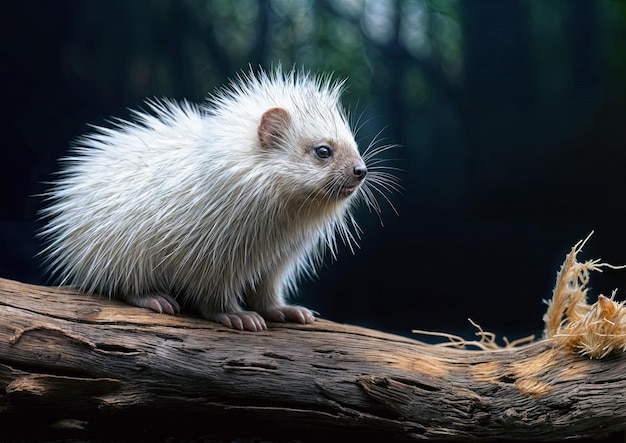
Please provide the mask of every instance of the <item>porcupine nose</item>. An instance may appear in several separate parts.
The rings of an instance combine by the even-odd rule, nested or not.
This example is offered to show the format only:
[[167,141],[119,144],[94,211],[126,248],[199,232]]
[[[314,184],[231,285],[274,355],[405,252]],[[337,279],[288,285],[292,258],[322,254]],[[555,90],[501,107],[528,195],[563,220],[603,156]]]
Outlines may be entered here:
[[353,172],[354,175],[356,179],[360,181],[364,179],[367,173],[367,169],[365,165],[358,165],[354,167]]

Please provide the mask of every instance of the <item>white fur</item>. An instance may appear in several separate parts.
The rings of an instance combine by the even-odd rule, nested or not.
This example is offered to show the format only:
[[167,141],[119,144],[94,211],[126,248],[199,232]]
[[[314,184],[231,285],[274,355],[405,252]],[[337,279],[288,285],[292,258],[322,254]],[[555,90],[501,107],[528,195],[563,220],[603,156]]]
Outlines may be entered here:
[[[135,122],[120,121],[112,128],[97,127],[95,132],[82,138],[64,162],[62,175],[48,195],[52,203],[42,214],[49,220],[41,234],[49,241],[44,252],[51,270],[61,283],[75,285],[86,292],[124,298],[168,292],[183,303],[204,313],[237,311],[242,298],[254,291],[273,293],[267,303],[282,304],[286,293],[295,289],[299,275],[313,272],[327,244],[333,250],[336,232],[350,240],[349,210],[355,194],[372,203],[371,191],[361,189],[348,198],[338,198],[328,191],[328,181],[337,180],[338,172],[323,169],[312,155],[311,146],[329,141],[340,144],[348,157],[361,159],[345,114],[340,105],[341,84],[302,73],[276,71],[272,73],[247,74],[211,98],[206,105],[160,101],[148,102],[150,112],[135,112]],[[275,107],[286,109],[291,119],[289,131],[276,149],[261,149],[257,129],[263,112]],[[381,181],[378,186],[394,188],[393,180]]]

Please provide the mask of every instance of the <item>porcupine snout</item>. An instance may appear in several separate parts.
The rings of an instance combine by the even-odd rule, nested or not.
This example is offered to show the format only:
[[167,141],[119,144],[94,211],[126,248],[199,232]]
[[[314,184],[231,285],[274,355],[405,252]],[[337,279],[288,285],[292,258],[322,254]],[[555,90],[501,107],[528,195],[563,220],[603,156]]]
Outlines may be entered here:
[[344,196],[349,196],[353,194],[356,189],[360,186],[364,179],[367,173],[367,167],[362,163],[358,163],[345,171],[344,182],[340,193]]
[[360,164],[353,167],[353,174],[357,181],[362,181],[365,177],[367,173],[367,169],[365,165],[364,164]]

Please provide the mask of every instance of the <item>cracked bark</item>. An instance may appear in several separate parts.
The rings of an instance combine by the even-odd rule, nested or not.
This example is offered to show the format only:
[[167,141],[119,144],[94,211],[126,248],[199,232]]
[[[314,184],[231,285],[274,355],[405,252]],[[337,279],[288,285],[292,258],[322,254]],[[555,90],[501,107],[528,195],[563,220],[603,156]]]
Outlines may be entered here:
[[[590,360],[570,353],[547,340],[511,349],[495,351],[469,351],[429,346],[411,339],[362,328],[319,320],[313,325],[271,325],[268,331],[257,333],[235,331],[198,318],[160,315],[112,301],[83,295],[66,290],[24,284],[0,279],[0,428],[22,434],[60,424],[78,428],[79,435],[117,435],[127,437],[132,430],[180,433],[246,435],[278,439],[351,436],[383,437],[387,440],[472,440],[500,438],[538,440],[578,437],[600,437],[626,429],[626,357],[622,354],[603,360]],[[28,416],[28,427],[23,429],[22,418]],[[233,419],[242,425],[233,430]]]

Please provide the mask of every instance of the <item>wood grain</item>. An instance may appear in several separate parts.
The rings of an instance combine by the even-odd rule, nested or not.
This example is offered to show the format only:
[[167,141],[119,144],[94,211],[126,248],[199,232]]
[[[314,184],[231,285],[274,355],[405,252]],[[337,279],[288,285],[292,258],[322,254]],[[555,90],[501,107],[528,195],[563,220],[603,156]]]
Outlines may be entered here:
[[[3,428],[20,426],[18,417],[30,416],[30,427],[78,423],[81,430],[121,432],[121,424],[144,430],[183,430],[209,434],[216,432],[304,439],[314,436],[377,436],[396,441],[510,439],[540,440],[579,437],[600,437],[626,429],[626,357],[622,354],[603,360],[590,360],[560,348],[548,339],[516,348],[493,351],[473,351],[436,347],[403,337],[318,319],[313,325],[271,324],[268,331],[253,333],[227,329],[215,323],[185,315],[175,316],[160,315],[111,300],[86,296],[67,289],[36,286],[0,279],[0,423]],[[231,420],[236,420],[242,427],[233,430]]]

